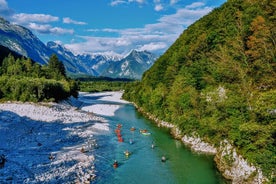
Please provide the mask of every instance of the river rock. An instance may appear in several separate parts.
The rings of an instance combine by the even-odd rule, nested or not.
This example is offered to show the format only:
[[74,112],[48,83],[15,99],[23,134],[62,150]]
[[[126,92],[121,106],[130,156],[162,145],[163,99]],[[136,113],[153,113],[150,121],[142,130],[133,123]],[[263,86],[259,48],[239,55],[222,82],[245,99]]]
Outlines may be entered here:
[[221,141],[219,149],[209,143],[205,142],[195,133],[191,134],[193,136],[183,135],[179,128],[171,123],[167,122],[161,120],[149,113],[144,111],[144,110],[135,104],[134,104],[138,111],[142,113],[150,119],[154,121],[158,126],[162,127],[166,127],[171,129],[171,133],[175,139],[181,139],[183,143],[192,149],[193,151],[207,154],[211,154],[215,155],[215,161],[219,170],[225,178],[231,180],[233,184],[261,184],[266,182],[267,180],[263,175],[261,169],[256,167],[245,160],[242,156],[237,154],[236,149],[226,140]]
[[260,184],[265,182],[266,180],[263,175],[261,170],[253,165],[248,163],[242,156],[237,154],[236,149],[226,140],[225,140],[220,143],[220,146],[217,153],[215,157],[215,161],[217,165],[218,168],[225,178],[231,180],[233,184]]
[[182,142],[186,145],[187,145],[194,151],[203,153],[207,154],[211,154],[215,155],[217,153],[217,149],[213,146],[201,140],[200,137],[196,136],[190,136],[184,135],[182,138]]

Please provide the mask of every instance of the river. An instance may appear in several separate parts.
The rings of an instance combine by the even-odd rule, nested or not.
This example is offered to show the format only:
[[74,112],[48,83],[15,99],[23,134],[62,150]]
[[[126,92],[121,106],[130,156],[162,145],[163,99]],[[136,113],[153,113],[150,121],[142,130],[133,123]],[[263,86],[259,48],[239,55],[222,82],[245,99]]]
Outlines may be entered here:
[[[107,112],[109,109],[114,109],[114,114],[97,113],[106,119],[109,124],[110,129],[110,133],[98,137],[98,148],[95,153],[96,157],[96,161],[97,179],[92,183],[107,184],[151,184],[155,183],[160,184],[223,184],[227,182],[216,169],[212,156],[205,155],[201,154],[193,153],[178,140],[173,139],[166,128],[160,128],[137,112],[134,106],[129,103],[122,103],[115,101],[98,100],[103,97],[110,96],[110,93],[100,93],[91,95],[83,95],[80,99],[84,102],[83,109],[90,106],[102,104],[101,108],[106,108],[101,112]],[[121,124],[120,132],[123,142],[119,142],[118,136],[115,131],[118,124]],[[151,135],[144,135],[140,133],[139,129],[146,129]],[[112,167],[114,160],[117,160],[119,165],[116,169]],[[124,153],[127,149],[131,154],[127,157]],[[162,163],[161,159],[162,155],[166,157],[166,161]],[[135,127],[135,131],[131,131],[131,127]],[[116,111],[112,106],[116,107]]]

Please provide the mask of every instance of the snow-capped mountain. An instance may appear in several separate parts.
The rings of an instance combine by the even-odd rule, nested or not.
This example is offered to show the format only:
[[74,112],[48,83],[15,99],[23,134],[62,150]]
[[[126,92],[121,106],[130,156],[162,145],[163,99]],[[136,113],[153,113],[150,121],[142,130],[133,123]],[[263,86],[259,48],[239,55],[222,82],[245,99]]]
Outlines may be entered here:
[[64,54],[56,53],[52,48],[48,47],[34,35],[31,31],[24,27],[19,25],[12,24],[4,19],[0,17],[0,45],[4,46],[17,53],[26,57],[30,58],[34,61],[39,63],[43,65],[48,63],[49,58],[52,54],[56,54],[58,57],[63,63],[68,73],[83,73],[82,68],[73,61],[67,60],[65,56],[62,55]]
[[67,49],[63,46],[55,42],[48,42],[46,45],[35,36],[31,31],[24,27],[19,25],[12,24],[4,19],[0,17],[0,45],[1,45],[19,54],[32,59],[32,60],[41,64],[47,64],[49,59],[52,54],[56,54],[60,61],[62,61],[69,75],[79,75],[100,76],[116,78],[123,78],[140,79],[143,73],[152,65],[156,58],[152,53],[145,51],[138,51],[134,50],[130,52],[127,56],[123,57],[118,55],[112,54],[88,54],[74,55],[71,51]]
[[123,78],[140,79],[145,71],[150,68],[156,59],[155,55],[149,52],[145,51],[140,51],[132,50],[129,54],[124,57],[117,55],[95,54],[81,54],[76,56],[69,50],[55,42],[47,42],[47,46],[53,50],[58,54],[61,55],[60,58],[63,56],[64,58],[72,63],[75,63],[79,69],[84,73],[95,76],[101,76],[115,78]]
[[110,66],[101,74],[104,76],[116,78],[124,78],[141,79],[142,76],[145,71],[149,69],[157,58],[155,55],[147,51],[142,51],[132,50],[126,57],[117,62],[114,62],[110,64]]
[[118,57],[116,57],[100,54],[80,54],[82,55],[77,55],[77,58],[82,61],[83,64],[89,68],[93,69],[93,70],[97,71],[98,75],[97,76],[101,75],[103,71],[104,71],[108,68],[110,64],[118,61],[122,58]]
[[50,55],[52,54],[50,49],[49,49],[29,30],[24,27],[17,25],[12,24],[0,17],[0,45],[4,46],[24,56],[29,57],[37,62],[41,64],[46,64],[48,61]]
[[64,61],[66,61],[67,65],[67,70],[71,71],[71,73],[76,74],[83,74],[95,76],[98,76],[98,72],[96,71],[92,68],[83,63],[81,59],[74,55],[71,51],[67,49],[63,46],[55,42],[52,41],[47,43],[47,47],[54,51],[57,55],[59,59],[65,63]]

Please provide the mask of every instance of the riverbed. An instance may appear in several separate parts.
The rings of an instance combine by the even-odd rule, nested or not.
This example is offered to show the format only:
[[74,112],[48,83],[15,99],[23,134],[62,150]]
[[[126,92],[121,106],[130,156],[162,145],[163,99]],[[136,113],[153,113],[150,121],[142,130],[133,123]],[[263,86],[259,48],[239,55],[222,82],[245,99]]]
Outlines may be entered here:
[[[93,182],[102,184],[107,183],[130,183],[137,184],[141,183],[180,184],[189,184],[193,183],[198,184],[221,184],[226,182],[217,170],[213,161],[213,157],[208,155],[193,153],[189,148],[185,147],[181,141],[173,139],[166,128],[158,128],[155,124],[144,118],[141,114],[137,112],[133,105],[120,99],[120,93],[108,92],[107,93],[83,94],[80,99],[84,103],[81,109],[91,112],[106,119],[111,130],[110,134],[106,135],[105,139],[100,141],[101,146],[97,149],[95,166],[98,168],[97,179]],[[119,123],[121,125],[120,132],[123,142],[119,141],[116,131]],[[112,165],[115,160],[119,163],[118,168],[113,168]],[[146,130],[150,135],[142,135],[139,130]],[[125,156],[124,151],[128,151],[132,154]],[[165,163],[161,161],[163,155],[166,159]]]
[[[226,182],[217,170],[213,161],[213,157],[192,152],[179,141],[171,137],[168,129],[158,127],[138,113],[132,104],[121,99],[122,92],[107,92],[103,93],[81,93],[78,99],[71,98],[60,103],[30,103],[10,102],[0,103],[0,155],[4,155],[6,162],[0,166],[0,183],[72,183],[123,184],[127,183],[140,184],[154,183],[165,184],[202,184],[221,184]],[[148,135],[141,134],[139,130],[147,130]],[[114,169],[113,164],[116,159],[118,167]],[[131,155],[125,156],[124,151],[129,151]],[[160,160],[163,156],[167,159],[163,162]],[[120,137],[118,133],[118,127],[120,123]]]

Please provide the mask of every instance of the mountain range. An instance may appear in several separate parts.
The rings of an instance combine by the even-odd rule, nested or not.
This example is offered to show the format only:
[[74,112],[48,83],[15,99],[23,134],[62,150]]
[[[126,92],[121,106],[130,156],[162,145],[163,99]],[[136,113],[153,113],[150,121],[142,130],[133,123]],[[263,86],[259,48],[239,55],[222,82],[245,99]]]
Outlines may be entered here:
[[[32,59],[34,61],[42,65],[47,64],[51,55],[56,54],[60,61],[62,61],[69,76],[78,76],[82,75],[95,76],[99,76],[115,78],[120,78],[141,79],[143,73],[151,67],[157,58],[157,56],[147,51],[141,51],[133,50],[125,56],[113,56],[102,54],[80,54],[76,55],[62,45],[52,41],[45,44],[40,40],[28,29],[22,26],[13,24],[0,17],[0,45],[5,47],[18,54]],[[3,54],[1,49],[1,55]]]

